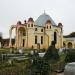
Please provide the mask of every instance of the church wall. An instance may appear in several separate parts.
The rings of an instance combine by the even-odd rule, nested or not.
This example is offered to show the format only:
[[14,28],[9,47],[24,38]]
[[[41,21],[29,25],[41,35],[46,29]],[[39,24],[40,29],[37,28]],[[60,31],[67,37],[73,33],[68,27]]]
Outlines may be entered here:
[[16,32],[15,43],[15,48],[19,47],[17,46],[18,42],[18,34],[17,29],[16,27],[15,34]]
[[45,34],[44,39],[44,47],[46,50],[49,46],[48,36]]
[[75,38],[68,38],[70,37],[66,38],[64,36],[63,40],[64,38],[63,42],[66,44],[66,48],[68,48],[68,44],[69,42],[72,43],[72,48],[75,48]]
[[[45,31],[41,32],[41,29],[43,29],[43,27],[37,27],[37,31],[34,31],[34,48],[37,49],[37,44],[39,44],[40,45],[40,49],[44,48],[44,32]],[[41,44],[41,36],[43,36],[43,44]],[[37,43],[36,45],[35,42],[35,36],[37,36]]]
[[51,32],[56,32],[57,36],[57,39],[56,48],[61,48],[63,45],[62,46],[63,42],[63,36],[62,35],[61,28],[57,27],[53,27],[53,31]]
[[27,36],[28,42],[28,48],[32,48],[32,45],[34,45],[34,38],[35,40],[34,35],[34,28],[28,28],[28,38]]
[[[57,26],[53,26],[51,22],[49,20],[47,24],[47,25],[42,26],[34,25],[34,21],[33,22],[31,18],[30,17],[30,21],[27,21],[26,26],[26,28],[24,25],[24,27],[26,31],[26,36],[19,35],[21,34],[17,31],[19,30],[16,30],[16,47],[21,48],[19,47],[27,48],[32,48],[32,45],[34,49],[37,49],[37,44],[39,44],[40,45],[40,49],[46,48],[46,49],[51,45],[51,41],[55,40],[54,39],[54,32],[58,33],[57,34],[57,41],[56,48],[61,48],[62,46],[62,42],[63,44],[62,39],[63,37],[61,32],[61,28]],[[41,44],[41,36],[43,36],[43,44]],[[35,36],[37,36],[37,43],[36,45],[35,42]],[[24,40],[24,44],[25,42],[24,47],[23,46],[23,40]],[[35,28],[37,28],[37,31],[35,31]],[[41,32],[41,29],[43,29],[43,32]],[[32,25],[33,23],[33,26],[30,25]],[[47,28],[48,25],[48,30]],[[47,16],[46,14],[45,16]]]
[[51,44],[51,40],[52,42],[51,36],[52,38],[51,34],[51,30],[46,30],[46,34],[44,35],[46,35],[46,39],[48,39],[47,44],[48,44],[48,48]]
[[[61,37],[62,37],[60,33],[60,28],[56,28],[52,27],[52,29],[47,30],[49,29],[45,29],[45,33],[44,30],[44,28],[42,27],[37,27],[37,31],[35,31],[35,27],[33,28],[27,28],[26,32],[27,30],[27,35],[22,37],[21,35],[20,37],[20,32],[19,34],[17,29],[16,36],[16,46],[18,47],[22,47],[23,41],[24,38],[25,42],[24,48],[32,48],[32,44],[35,50],[36,48],[37,50],[37,44],[35,44],[35,38],[36,34],[38,38],[37,39],[37,43],[39,43],[40,45],[40,49],[45,48],[47,49],[51,44],[51,40],[52,41],[54,37],[53,34],[54,36],[54,31],[57,30],[56,33],[57,31],[57,43],[56,47],[59,48],[60,48],[61,44],[62,40],[61,42]],[[43,36],[43,44],[41,44],[41,40],[41,36]],[[43,29],[43,32],[41,32],[41,29]],[[28,41],[27,42],[27,40],[28,40]]]

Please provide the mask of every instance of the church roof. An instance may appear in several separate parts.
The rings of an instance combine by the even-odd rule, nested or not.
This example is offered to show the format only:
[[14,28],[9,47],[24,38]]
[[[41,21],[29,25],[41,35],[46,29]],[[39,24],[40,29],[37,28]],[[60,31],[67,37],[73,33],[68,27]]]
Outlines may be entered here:
[[45,13],[43,13],[43,14],[39,16],[37,20],[35,21],[35,25],[37,25],[41,26],[45,25],[48,20],[50,20],[52,24],[52,25],[56,25],[52,18],[48,15]]

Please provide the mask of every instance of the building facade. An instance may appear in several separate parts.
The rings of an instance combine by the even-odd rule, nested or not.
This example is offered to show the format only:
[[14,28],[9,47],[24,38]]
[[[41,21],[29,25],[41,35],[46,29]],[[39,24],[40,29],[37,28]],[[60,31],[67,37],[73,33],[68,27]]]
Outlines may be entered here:
[[12,30],[14,27],[16,31],[15,34],[16,32],[15,43],[15,48],[32,48],[37,49],[37,48],[41,49],[45,48],[46,49],[50,46],[52,41],[55,41],[56,43],[56,48],[60,48],[63,47],[63,27],[61,23],[57,23],[59,24],[57,26],[50,16],[45,13],[43,13],[43,14],[39,16],[37,20],[34,21],[33,18],[30,17],[29,19],[24,21],[24,24],[21,23],[21,21],[18,21],[16,25],[12,25],[10,28],[10,32],[9,30],[10,34],[10,42],[9,46],[11,47],[12,46],[11,42],[11,38]]
[[63,46],[67,48],[70,48],[75,49],[75,32],[70,33],[69,35],[63,36]]

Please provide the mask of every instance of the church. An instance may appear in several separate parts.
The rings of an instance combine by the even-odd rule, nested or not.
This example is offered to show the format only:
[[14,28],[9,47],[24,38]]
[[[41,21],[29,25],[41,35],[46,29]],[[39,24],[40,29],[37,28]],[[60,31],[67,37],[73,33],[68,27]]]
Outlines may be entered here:
[[11,35],[12,37],[12,32],[13,28],[15,28],[15,32],[16,36],[15,39],[15,43],[14,47],[17,48],[22,48],[33,49],[31,48],[35,49],[39,48],[40,49],[46,49],[50,46],[52,41],[55,41],[56,43],[56,48],[60,48],[63,47],[63,27],[62,23],[58,23],[58,26],[49,15],[45,13],[44,13],[42,14],[34,21],[35,20],[31,17],[24,21],[24,23],[21,23],[21,21],[18,21],[17,24],[13,25],[12,24],[9,31],[10,35],[10,39],[9,46],[12,47],[12,43],[11,38],[12,40]]

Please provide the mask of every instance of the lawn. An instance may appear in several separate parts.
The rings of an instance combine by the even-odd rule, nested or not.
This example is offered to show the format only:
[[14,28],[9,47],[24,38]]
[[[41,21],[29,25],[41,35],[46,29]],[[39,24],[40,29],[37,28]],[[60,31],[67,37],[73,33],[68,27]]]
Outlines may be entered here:
[[[30,73],[30,69],[31,69],[31,61],[30,61],[31,59],[27,59],[22,61],[18,61],[18,60],[11,60],[11,62],[9,60],[0,61],[0,75],[31,75],[29,74]],[[61,55],[59,55],[59,60],[55,64],[51,64],[51,69],[53,69],[53,71],[58,71],[59,72],[59,71],[62,71],[64,69],[64,66],[65,66],[65,58],[66,58],[67,54],[64,53],[61,53]],[[0,49],[0,54],[2,54],[2,53],[10,53],[10,49],[8,48],[8,49],[2,48],[2,49]],[[25,53],[29,53],[32,49],[24,49],[24,55]],[[73,55],[74,52],[73,53],[71,53],[71,55],[68,54],[70,56],[72,57],[71,55]],[[74,55],[75,55],[75,54]],[[75,57],[75,56],[74,56]]]

